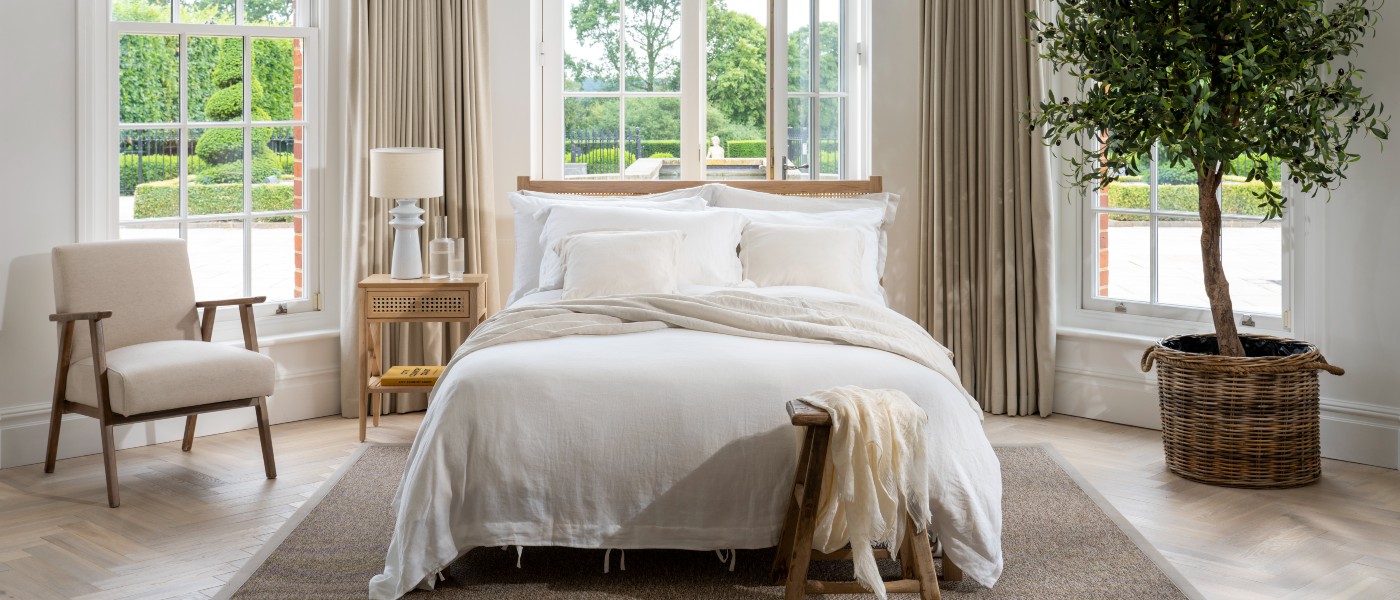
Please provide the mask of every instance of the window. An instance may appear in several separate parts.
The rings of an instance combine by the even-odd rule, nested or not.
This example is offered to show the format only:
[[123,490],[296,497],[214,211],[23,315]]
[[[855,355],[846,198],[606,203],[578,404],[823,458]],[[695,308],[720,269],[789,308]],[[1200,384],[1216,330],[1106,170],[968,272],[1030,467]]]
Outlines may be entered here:
[[[1086,266],[1084,286],[1084,308],[1178,319],[1209,321],[1209,302],[1205,293],[1201,263],[1198,185],[1193,167],[1160,149],[1142,169],[1124,173],[1113,184],[1096,190],[1087,207]],[[1216,198],[1222,205],[1222,250],[1236,315],[1247,325],[1278,330],[1288,329],[1288,267],[1284,218],[1262,219],[1265,213],[1250,191],[1263,187],[1263,182],[1246,182],[1244,177],[1227,175]],[[1270,178],[1278,185],[1286,179],[1286,168],[1276,160],[1270,163]],[[1243,172],[1247,162],[1241,156],[1236,172]]]
[[311,69],[317,46],[316,30],[308,26],[307,0],[112,0],[108,25],[108,63],[115,69],[107,99],[111,108],[109,125],[115,136],[107,159],[112,167],[103,195],[117,210],[107,211],[119,239],[186,238],[198,297],[202,299],[261,296],[290,310],[310,310],[317,289],[310,270],[316,214],[314,181],[306,175],[317,150]]
[[866,88],[858,59],[861,5],[857,0],[544,0],[542,162],[546,178],[603,179],[690,179],[849,178],[863,175],[859,91]]

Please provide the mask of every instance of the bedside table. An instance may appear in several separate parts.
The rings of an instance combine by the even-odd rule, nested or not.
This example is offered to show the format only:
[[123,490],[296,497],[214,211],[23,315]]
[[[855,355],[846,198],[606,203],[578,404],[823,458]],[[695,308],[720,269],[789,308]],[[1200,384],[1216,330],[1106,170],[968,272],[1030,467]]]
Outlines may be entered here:
[[371,410],[374,426],[379,426],[383,394],[393,393],[427,393],[431,386],[386,386],[379,384],[383,371],[382,326],[387,323],[465,323],[468,335],[485,317],[485,293],[488,276],[483,274],[466,274],[460,279],[392,279],[388,274],[374,274],[358,283],[357,311],[360,323],[359,348],[359,438],[362,443],[366,439],[367,401],[372,396]]

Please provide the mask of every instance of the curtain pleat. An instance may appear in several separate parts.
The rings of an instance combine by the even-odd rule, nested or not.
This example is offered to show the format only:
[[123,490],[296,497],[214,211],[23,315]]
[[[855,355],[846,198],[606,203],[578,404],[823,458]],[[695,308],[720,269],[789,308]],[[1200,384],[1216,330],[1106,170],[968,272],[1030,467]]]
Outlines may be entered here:
[[1052,241],[1053,216],[1047,151],[1029,132],[1020,117],[1041,94],[1040,67],[1033,47],[1027,41],[1026,12],[1037,8],[1035,0],[932,0],[924,5],[921,83],[923,98],[920,120],[920,194],[925,200],[921,214],[920,321],[952,351],[965,385],[991,414],[1048,416],[1052,411],[1054,360]]
[[[345,158],[348,197],[343,226],[344,237],[341,341],[343,365],[358,365],[356,283],[370,273],[387,273],[391,266],[393,230],[387,225],[393,200],[368,197],[368,153],[371,148],[402,146],[443,148],[445,161],[444,197],[422,200],[426,225],[420,232],[426,266],[426,242],[439,234],[432,229],[433,217],[447,216],[447,236],[466,239],[468,272],[495,274],[496,266],[490,151],[486,0],[353,0],[348,10],[348,112],[349,143]],[[384,358],[388,364],[443,364],[466,336],[462,325],[390,325],[384,328]],[[355,418],[359,409],[357,372],[351,367],[342,376],[342,415]],[[386,397],[385,412],[409,412],[427,408],[425,394],[399,394]],[[498,310],[497,293],[487,292],[488,311]]]

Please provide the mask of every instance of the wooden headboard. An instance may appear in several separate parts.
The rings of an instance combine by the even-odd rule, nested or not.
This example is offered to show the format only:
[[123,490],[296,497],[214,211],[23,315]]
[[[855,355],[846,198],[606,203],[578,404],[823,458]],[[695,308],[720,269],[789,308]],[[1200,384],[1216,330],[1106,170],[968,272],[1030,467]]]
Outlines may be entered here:
[[549,193],[610,196],[653,194],[703,185],[707,183],[721,183],[732,187],[775,194],[801,196],[840,197],[883,192],[881,176],[872,176],[867,180],[790,180],[782,181],[760,180],[708,180],[704,181],[678,180],[535,180],[528,176],[518,176],[518,189]]

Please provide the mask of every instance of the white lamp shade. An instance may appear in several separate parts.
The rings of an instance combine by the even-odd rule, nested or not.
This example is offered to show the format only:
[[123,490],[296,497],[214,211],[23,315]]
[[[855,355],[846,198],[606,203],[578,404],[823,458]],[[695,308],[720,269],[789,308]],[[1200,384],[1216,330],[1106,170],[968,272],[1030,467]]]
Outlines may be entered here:
[[437,148],[422,148],[401,147],[372,149],[370,155],[370,196],[381,198],[430,198],[444,195],[444,155],[442,150]]

